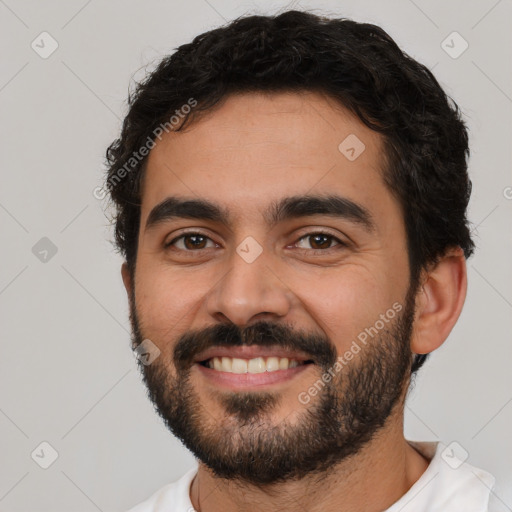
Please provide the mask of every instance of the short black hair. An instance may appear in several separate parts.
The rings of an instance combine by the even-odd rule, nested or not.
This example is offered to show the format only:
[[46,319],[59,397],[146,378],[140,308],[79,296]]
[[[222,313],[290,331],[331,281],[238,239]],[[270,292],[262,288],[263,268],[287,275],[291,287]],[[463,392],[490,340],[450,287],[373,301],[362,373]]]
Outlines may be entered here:
[[[129,110],[124,120],[120,136],[107,149],[106,187],[115,206],[115,244],[125,259],[133,276],[135,269],[140,218],[141,191],[144,174],[147,150],[162,131],[159,126],[169,127],[171,118],[180,118],[174,130],[180,130],[203,112],[210,110],[233,93],[258,92],[292,92],[315,91],[332,97],[358,117],[363,123],[383,136],[385,150],[382,173],[386,185],[400,204],[406,229],[411,285],[415,290],[422,270],[435,263],[452,247],[461,247],[467,259],[475,251],[466,215],[471,190],[471,182],[467,173],[468,133],[458,107],[446,94],[428,68],[404,53],[384,30],[376,25],[339,18],[329,18],[304,11],[291,10],[274,16],[252,15],[238,18],[222,27],[201,34],[163,59],[128,97]],[[413,373],[423,364],[427,356],[421,355],[414,360]],[[192,97],[195,107],[182,108],[191,104]]]

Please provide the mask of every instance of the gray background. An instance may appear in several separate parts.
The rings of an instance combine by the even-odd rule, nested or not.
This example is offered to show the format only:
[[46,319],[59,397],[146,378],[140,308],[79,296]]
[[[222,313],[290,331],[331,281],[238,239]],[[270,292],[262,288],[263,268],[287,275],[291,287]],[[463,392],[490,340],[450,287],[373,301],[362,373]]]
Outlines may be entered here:
[[[146,398],[129,344],[128,304],[120,276],[121,258],[113,252],[106,203],[93,197],[93,190],[102,184],[104,150],[118,133],[131,77],[140,78],[165,54],[197,34],[246,13],[274,13],[286,7],[315,8],[318,13],[335,14],[382,25],[408,53],[428,65],[463,110],[471,131],[473,195],[470,210],[478,250],[468,263],[469,291],[463,314],[445,345],[429,360],[409,397],[406,418],[406,436],[410,439],[456,441],[469,453],[468,462],[492,472],[498,478],[500,499],[512,510],[512,448],[511,323],[512,313],[510,217],[512,205],[511,146],[511,1],[479,1],[369,0],[301,2],[218,0],[158,1],[28,1],[0,0],[0,29],[3,59],[0,71],[1,157],[0,221],[1,227],[0,303],[2,334],[0,367],[0,511],[123,511],[144,499],[161,486],[178,478],[195,463],[193,457],[166,431]],[[60,47],[45,60],[30,47],[43,30],[49,32]],[[446,53],[440,43],[455,30],[470,44],[456,60]],[[45,440],[60,455],[48,469],[42,469],[30,455]],[[44,253],[46,236],[57,249],[57,254]],[[42,450],[39,461],[50,455]]]

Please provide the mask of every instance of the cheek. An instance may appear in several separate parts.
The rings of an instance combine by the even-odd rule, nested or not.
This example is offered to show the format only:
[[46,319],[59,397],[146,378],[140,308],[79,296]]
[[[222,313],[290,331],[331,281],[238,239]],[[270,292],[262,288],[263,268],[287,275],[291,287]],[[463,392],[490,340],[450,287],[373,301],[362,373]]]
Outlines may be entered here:
[[199,278],[191,273],[185,275],[161,267],[157,268],[143,267],[142,262],[139,270],[137,268],[136,293],[136,300],[138,316],[145,336],[166,343],[176,339],[177,335],[183,330],[183,325],[187,325],[188,317],[193,314],[197,307],[197,303],[206,291],[201,290]]
[[302,276],[300,280],[300,286],[293,287],[303,308],[307,310],[313,317],[314,322],[318,324],[336,346],[339,354],[348,349],[352,342],[363,331],[373,325],[379,320],[381,314],[385,314],[401,296],[398,290],[384,271],[373,270],[363,265],[351,264],[335,270],[331,268],[322,275],[314,275]]

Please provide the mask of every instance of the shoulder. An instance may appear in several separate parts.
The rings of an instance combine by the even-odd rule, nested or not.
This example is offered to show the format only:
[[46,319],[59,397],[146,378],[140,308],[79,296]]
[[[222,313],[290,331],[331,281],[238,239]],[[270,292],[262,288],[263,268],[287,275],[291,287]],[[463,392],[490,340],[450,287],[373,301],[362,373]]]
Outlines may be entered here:
[[386,512],[395,512],[399,510],[406,512],[488,512],[488,504],[495,481],[494,477],[489,473],[466,462],[467,452],[459,450],[460,445],[454,444],[412,442],[408,442],[431,462],[423,474],[403,497]]
[[190,485],[197,472],[197,467],[194,467],[186,472],[181,478],[176,481],[166,485],[158,490],[147,499],[126,512],[193,512],[194,510],[190,501],[189,493]]

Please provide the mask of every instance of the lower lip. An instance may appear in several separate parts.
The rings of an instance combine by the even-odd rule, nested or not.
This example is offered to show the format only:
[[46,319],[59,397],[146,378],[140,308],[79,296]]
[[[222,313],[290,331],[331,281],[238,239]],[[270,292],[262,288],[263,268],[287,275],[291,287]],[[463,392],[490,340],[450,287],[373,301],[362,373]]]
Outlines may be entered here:
[[199,372],[211,381],[218,385],[226,387],[230,389],[244,389],[272,385],[285,382],[302,373],[313,364],[305,364],[284,370],[278,370],[270,372],[253,373],[245,373],[239,374],[221,371],[206,367],[198,363],[193,366],[198,368]]

